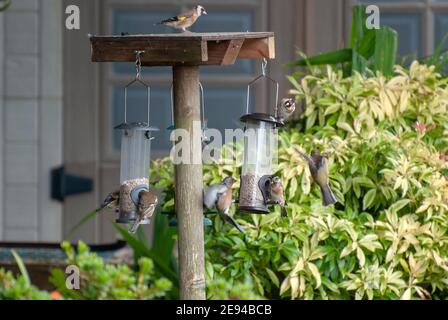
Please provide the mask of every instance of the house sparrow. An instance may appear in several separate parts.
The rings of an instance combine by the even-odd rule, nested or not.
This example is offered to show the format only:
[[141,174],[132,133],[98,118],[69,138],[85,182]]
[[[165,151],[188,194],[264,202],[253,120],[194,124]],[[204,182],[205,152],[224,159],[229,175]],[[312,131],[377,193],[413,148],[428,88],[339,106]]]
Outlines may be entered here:
[[298,150],[297,150],[302,157],[308,162],[310,171],[314,181],[320,188],[322,193],[323,199],[323,205],[326,206],[331,205],[337,202],[337,201],[330,188],[329,184],[328,169],[327,164],[325,158],[328,155],[324,154],[320,154],[318,150],[312,150],[311,155],[309,156]]
[[294,99],[290,98],[283,98],[278,106],[277,111],[277,119],[282,122],[283,122],[290,118],[294,112],[296,107]]
[[187,12],[178,15],[168,19],[162,21],[157,24],[161,24],[166,25],[176,29],[180,29],[184,32],[188,31],[186,29],[192,26],[196,21],[202,14],[206,15],[207,13],[203,7],[199,5],[197,5],[192,9]]
[[276,176],[272,178],[272,179],[269,186],[269,191],[270,199],[281,206],[281,214],[283,217],[287,217],[287,212],[285,208],[286,204],[284,197],[284,188],[280,178]]
[[114,210],[117,211],[119,210],[119,204],[120,192],[119,190],[115,190],[107,195],[100,207],[96,209],[96,212],[98,212],[102,210],[106,207]]
[[155,211],[158,201],[157,195],[152,191],[148,191],[142,190],[144,191],[139,192],[138,197],[137,212],[136,216],[137,216],[136,220],[131,227],[129,231],[131,233],[135,233],[138,227],[143,220],[150,220],[153,215]]
[[205,207],[209,209],[216,208],[223,220],[233,225],[239,231],[244,234],[245,232],[243,228],[230,216],[229,217],[228,212],[232,203],[232,191],[231,189],[233,184],[236,180],[232,177],[226,177],[221,183],[210,186],[204,194],[203,201]]

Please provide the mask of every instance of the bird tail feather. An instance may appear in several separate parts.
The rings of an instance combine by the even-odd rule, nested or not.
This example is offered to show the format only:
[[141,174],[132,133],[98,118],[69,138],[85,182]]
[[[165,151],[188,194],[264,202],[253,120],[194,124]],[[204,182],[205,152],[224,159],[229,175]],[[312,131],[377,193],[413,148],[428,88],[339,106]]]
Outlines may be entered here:
[[283,217],[287,217],[288,216],[287,213],[286,208],[282,206],[281,209],[281,216]]
[[328,184],[323,187],[321,187],[321,190],[323,198],[323,204],[324,206],[328,206],[336,203],[337,201],[332,191],[331,190],[329,185]]
[[244,234],[245,234],[245,232],[242,226],[241,226],[230,216],[226,214],[222,214],[222,216],[226,222],[227,222],[231,224],[240,232]]
[[135,221],[132,225],[129,230],[130,233],[134,234],[137,230],[139,225],[139,221]]

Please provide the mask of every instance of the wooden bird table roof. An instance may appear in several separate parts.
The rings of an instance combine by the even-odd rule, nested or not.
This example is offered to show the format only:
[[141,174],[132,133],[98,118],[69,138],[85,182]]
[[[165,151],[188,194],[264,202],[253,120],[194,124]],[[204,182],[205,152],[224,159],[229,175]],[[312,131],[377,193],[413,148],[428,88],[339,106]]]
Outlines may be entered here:
[[146,51],[141,57],[142,66],[198,65],[233,65],[238,58],[257,59],[275,59],[275,44],[273,32],[246,32],[224,33],[189,33],[153,34],[99,36],[89,35],[92,49],[92,62],[135,62],[136,55],[135,51],[140,50]]

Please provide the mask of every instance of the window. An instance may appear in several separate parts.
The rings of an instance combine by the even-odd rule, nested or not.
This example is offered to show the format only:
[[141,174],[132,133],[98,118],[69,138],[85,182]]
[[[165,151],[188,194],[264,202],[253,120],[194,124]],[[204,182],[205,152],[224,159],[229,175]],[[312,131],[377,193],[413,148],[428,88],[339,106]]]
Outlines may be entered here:
[[[232,66],[201,66],[201,82],[204,88],[205,108],[205,116],[209,128],[223,129],[241,127],[239,118],[245,110],[246,104],[246,85],[259,71],[254,60],[239,60]],[[109,12],[109,17],[104,26],[104,33],[120,34],[125,31],[130,34],[153,33],[170,33],[175,32],[171,28],[161,25],[155,25],[159,21],[175,15],[183,10],[192,8],[195,4],[188,0],[178,1],[149,2],[133,1],[112,1],[106,1],[104,10]],[[131,80],[135,72],[135,67],[130,63],[111,63],[103,71],[103,108],[108,117],[103,122],[104,160],[118,160],[120,145],[120,132],[114,132],[113,127],[123,121],[124,115],[124,85]],[[202,16],[191,29],[192,32],[216,32],[225,31],[230,32],[258,31],[263,29],[262,7],[265,2],[261,1],[244,0],[236,3],[204,4],[205,9],[214,14]],[[154,134],[156,138],[152,145],[152,154],[156,157],[167,155],[171,145],[168,128],[171,124],[171,103],[170,99],[171,75],[171,67],[158,67],[154,68],[143,68],[142,76],[151,87],[151,125],[159,127],[160,131]],[[128,121],[133,121],[146,118],[146,91],[136,85],[128,90]],[[256,98],[251,97],[251,102]]]

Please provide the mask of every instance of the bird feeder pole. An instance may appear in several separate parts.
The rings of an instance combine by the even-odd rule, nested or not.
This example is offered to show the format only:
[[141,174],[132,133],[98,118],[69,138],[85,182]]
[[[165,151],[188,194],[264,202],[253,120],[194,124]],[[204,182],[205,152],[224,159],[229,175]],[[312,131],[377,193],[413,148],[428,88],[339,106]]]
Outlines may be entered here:
[[142,66],[173,66],[173,90],[175,129],[186,129],[190,134],[190,164],[175,164],[175,205],[178,221],[178,238],[180,285],[180,298],[187,300],[201,300],[206,298],[205,293],[204,240],[202,195],[203,184],[202,177],[202,164],[194,163],[193,158],[201,155],[201,135],[193,136],[193,122],[201,120],[199,92],[199,65],[233,65],[237,58],[260,59],[264,58],[271,59],[275,58],[274,34],[270,32],[246,32],[242,33],[195,33],[115,36],[90,36],[93,62],[135,62],[135,51],[144,51],[141,57]]

